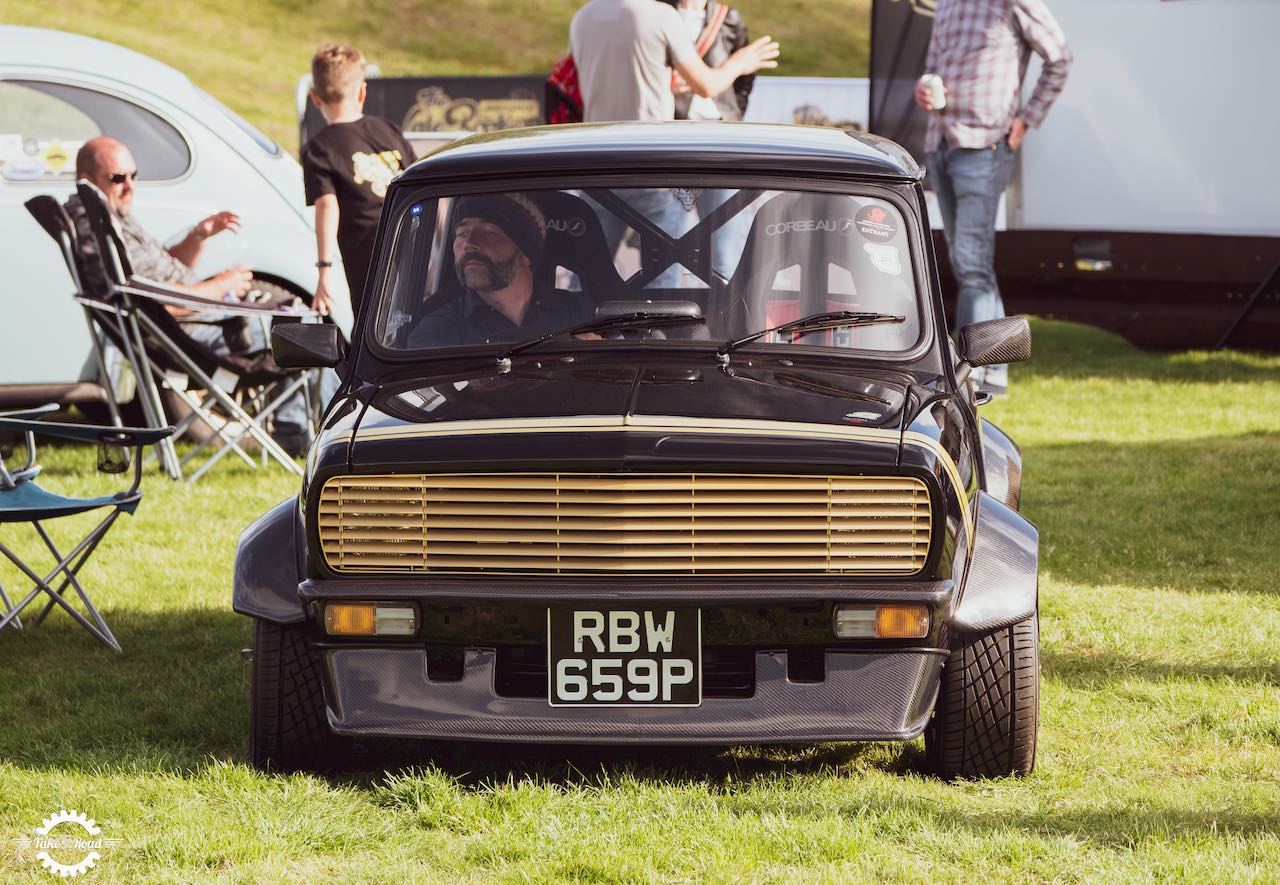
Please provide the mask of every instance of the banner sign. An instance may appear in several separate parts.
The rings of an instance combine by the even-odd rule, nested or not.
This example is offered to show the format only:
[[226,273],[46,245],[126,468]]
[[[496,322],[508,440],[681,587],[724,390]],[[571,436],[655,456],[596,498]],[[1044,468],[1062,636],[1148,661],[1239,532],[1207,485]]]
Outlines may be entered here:
[[927,126],[927,114],[914,103],[915,84],[924,71],[937,0],[873,0],[872,15],[870,74],[870,131],[893,140],[904,147],[919,161],[923,162],[923,147]]
[[[406,134],[436,132],[442,133],[481,132],[542,124],[544,120],[544,76],[468,77],[381,77],[368,79],[365,113],[385,118],[399,126]],[[304,144],[325,125],[318,109],[308,101],[300,125],[300,146]]]

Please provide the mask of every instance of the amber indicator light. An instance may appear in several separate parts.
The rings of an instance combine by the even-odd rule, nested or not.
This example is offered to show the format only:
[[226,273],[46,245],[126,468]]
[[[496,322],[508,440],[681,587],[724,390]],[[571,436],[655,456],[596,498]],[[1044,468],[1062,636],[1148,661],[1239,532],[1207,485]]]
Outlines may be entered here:
[[374,635],[376,619],[374,606],[370,604],[328,604],[325,609],[325,624],[326,632],[332,635]]
[[886,639],[925,638],[929,632],[929,611],[926,605],[882,605],[876,609],[876,637]]

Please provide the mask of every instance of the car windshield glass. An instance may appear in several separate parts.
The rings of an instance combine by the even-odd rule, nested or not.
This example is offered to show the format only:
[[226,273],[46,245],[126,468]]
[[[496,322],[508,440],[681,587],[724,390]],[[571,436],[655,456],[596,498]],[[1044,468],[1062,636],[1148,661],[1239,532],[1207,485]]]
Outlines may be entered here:
[[922,335],[921,313],[906,224],[894,204],[873,195],[732,188],[655,187],[618,189],[548,190],[458,195],[402,201],[392,222],[392,259],[377,282],[380,294],[372,332],[383,347],[415,351],[464,346],[495,346],[494,351],[602,317],[648,312],[693,314],[705,322],[618,328],[566,340],[574,346],[611,347],[622,341],[665,347],[728,341],[818,313],[842,311],[901,315],[902,322],[846,325],[761,337],[760,345],[809,346],[895,352],[911,349]]

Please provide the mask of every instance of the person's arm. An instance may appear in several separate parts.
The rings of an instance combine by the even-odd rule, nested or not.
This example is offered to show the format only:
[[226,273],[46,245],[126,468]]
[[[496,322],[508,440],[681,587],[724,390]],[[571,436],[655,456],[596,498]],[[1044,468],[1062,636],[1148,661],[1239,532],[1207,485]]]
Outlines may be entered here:
[[[730,37],[730,51],[734,52],[749,45],[750,39],[748,29],[738,10],[731,7],[721,28],[728,30]],[[737,104],[741,114],[745,116],[751,91],[754,85],[755,79],[754,75],[745,75],[735,80],[733,87]]]
[[1017,117],[1028,127],[1039,127],[1052,104],[1064,88],[1073,59],[1063,31],[1042,0],[1016,0],[1014,7],[1014,20],[1024,40],[1043,60],[1042,70],[1031,97],[1019,112]]
[[[250,291],[253,277],[249,267],[227,268],[215,275],[198,283],[190,284],[169,283],[165,284],[170,288],[206,299],[217,301],[232,298],[239,299]],[[164,308],[174,317],[184,317],[192,315],[196,311],[167,304]]]
[[208,238],[224,230],[229,230],[237,234],[240,226],[240,218],[235,212],[223,211],[209,216],[197,223],[183,240],[168,249],[172,256],[188,267],[194,267],[198,262]]
[[[938,71],[940,59],[940,50],[936,39],[937,31],[935,26],[928,46],[925,63],[924,73],[933,73]],[[917,105],[926,111],[933,111],[931,91],[923,84],[923,74],[915,86],[914,97]],[[946,93],[946,87],[944,82],[944,96]]]
[[[338,256],[337,233],[340,209],[336,195],[328,192],[315,200],[315,225],[318,263],[335,262]],[[334,300],[329,288],[333,274],[338,271],[335,265],[318,267],[318,280],[312,306],[319,313],[326,315],[331,312]]]
[[675,61],[676,69],[689,85],[695,94],[705,97],[715,97],[729,89],[738,78],[752,74],[761,69],[777,67],[777,58],[780,52],[779,44],[767,35],[735,52],[718,68],[710,68],[695,52]]

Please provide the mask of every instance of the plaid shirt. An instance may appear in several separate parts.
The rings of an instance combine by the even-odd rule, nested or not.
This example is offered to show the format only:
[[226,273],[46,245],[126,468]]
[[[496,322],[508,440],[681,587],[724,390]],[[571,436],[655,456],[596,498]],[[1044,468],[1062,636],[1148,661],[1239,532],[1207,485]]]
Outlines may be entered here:
[[[985,148],[1007,135],[1015,117],[1021,117],[1029,126],[1037,128],[1065,84],[1072,57],[1062,31],[1043,0],[938,0],[925,70],[939,75],[948,90],[945,109],[930,113],[925,150],[937,151],[944,136],[952,147]],[[1043,68],[1030,100],[1020,108],[1022,83],[1032,50],[1043,58]]]
[[[135,275],[157,282],[172,284],[194,284],[200,280],[192,270],[172,255],[162,244],[144,230],[131,213],[123,218],[116,215],[128,257]],[[105,271],[97,258],[98,250],[87,215],[78,195],[73,194],[63,205],[76,228],[79,248],[84,258],[84,272],[88,278],[81,282],[94,294],[104,294],[108,287]]]

